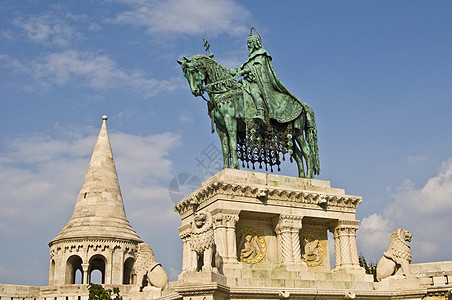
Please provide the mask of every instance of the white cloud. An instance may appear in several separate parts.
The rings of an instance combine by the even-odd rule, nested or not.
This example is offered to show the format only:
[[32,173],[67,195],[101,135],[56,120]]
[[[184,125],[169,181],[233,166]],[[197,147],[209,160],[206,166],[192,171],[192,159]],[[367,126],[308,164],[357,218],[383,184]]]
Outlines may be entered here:
[[408,161],[412,163],[416,163],[426,161],[424,160],[428,159],[428,157],[424,155],[411,155],[408,157]]
[[393,202],[387,206],[382,214],[374,214],[362,220],[361,228],[358,232],[360,250],[367,256],[377,259],[388,246],[391,232],[398,228],[405,228],[413,234],[412,244],[413,262],[420,262],[446,260],[452,260],[449,249],[452,243],[452,237],[450,233],[452,226],[452,219],[450,215],[452,211],[452,159],[443,163],[438,175],[428,180],[422,188],[417,188],[408,180],[391,195]]
[[164,34],[168,35],[175,34],[201,34],[216,35],[222,33],[226,33],[232,35],[242,35],[249,30],[246,21],[250,19],[250,13],[242,6],[231,0],[220,0],[216,1],[206,0],[194,0],[190,1],[178,0],[157,1],[129,0],[121,0],[119,1],[128,5],[133,9],[121,13],[109,21],[118,24],[128,24],[146,27],[147,31],[151,34]]
[[62,52],[47,55],[43,62],[35,64],[33,71],[35,77],[38,81],[46,83],[52,83],[60,85],[64,85],[70,81],[81,82],[81,84],[86,84],[93,88],[102,90],[123,87],[130,88],[136,92],[143,94],[144,97],[150,97],[162,91],[171,91],[180,86],[181,78],[171,78],[167,80],[159,80],[152,78],[146,76],[142,70],[132,70],[122,69],[117,66],[116,62],[106,55],[100,55],[87,52],[81,52],[73,50],[67,50]]
[[12,69],[14,73],[21,73],[21,74],[29,72],[29,68],[25,65],[15,58],[5,54],[0,54],[0,67],[3,68]]
[[179,118],[180,122],[185,123],[191,123],[195,120],[194,119],[192,115],[189,110],[185,110],[180,114]]
[[168,159],[161,159],[169,156],[169,152],[173,147],[178,145],[180,137],[172,133],[165,133],[143,137],[122,133],[115,133],[114,139],[112,139],[112,146],[117,166],[125,178],[140,179],[140,183],[144,184],[147,178],[163,180],[167,180],[171,178],[171,170],[172,162]]
[[389,238],[391,234],[394,229],[394,226],[390,220],[386,219],[380,215],[376,214],[373,214],[366,218],[361,221],[360,228],[357,233],[359,244],[359,250],[367,259],[372,258],[375,262],[387,248],[389,244]]
[[226,58],[228,59],[223,59],[220,61],[221,65],[222,65],[228,68],[236,68],[242,65],[243,64],[243,60],[241,56],[240,58],[239,55],[235,55],[237,56]]
[[72,41],[80,38],[82,35],[67,23],[68,18],[62,18],[60,14],[50,13],[45,15],[34,15],[23,17],[18,17],[13,20],[13,25],[20,28],[28,39],[32,42],[49,45],[55,45],[65,47],[71,45]]
[[144,71],[138,69],[136,70],[123,69],[118,66],[116,62],[106,55],[101,55],[88,52],[81,52],[73,50],[68,50],[49,54],[38,62],[22,62],[11,56],[4,54],[0,54],[0,68],[11,69],[14,73],[23,74],[31,74],[38,83],[43,86],[48,86],[52,84],[60,85],[71,84],[85,85],[98,90],[111,90],[121,88],[129,89],[145,98],[149,98],[163,91],[173,91],[180,87],[185,86],[182,78],[178,77],[160,80],[147,76]]

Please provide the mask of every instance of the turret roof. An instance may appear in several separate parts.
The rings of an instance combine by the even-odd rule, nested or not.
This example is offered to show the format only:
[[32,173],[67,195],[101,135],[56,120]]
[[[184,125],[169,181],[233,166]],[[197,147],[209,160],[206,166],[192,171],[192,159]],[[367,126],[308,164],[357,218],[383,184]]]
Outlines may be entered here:
[[107,116],[102,116],[103,122],[79,195],[71,218],[63,229],[50,243],[50,245],[59,241],[77,239],[115,239],[131,241],[142,242],[131,226],[126,216],[124,206],[110,144],[106,124]]

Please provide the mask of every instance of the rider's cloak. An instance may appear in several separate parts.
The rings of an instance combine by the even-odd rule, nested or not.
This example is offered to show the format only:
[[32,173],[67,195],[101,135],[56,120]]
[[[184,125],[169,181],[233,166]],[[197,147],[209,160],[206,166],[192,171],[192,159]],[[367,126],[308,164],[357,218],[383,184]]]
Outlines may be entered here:
[[308,127],[315,126],[314,115],[312,108],[307,104],[296,97],[285,88],[276,74],[271,62],[272,58],[264,48],[260,48],[252,53],[240,68],[246,75],[242,83],[246,92],[244,97],[251,97],[251,90],[257,86],[267,108],[270,118],[282,123],[286,123],[292,121],[299,116],[302,111],[305,111],[307,119]]

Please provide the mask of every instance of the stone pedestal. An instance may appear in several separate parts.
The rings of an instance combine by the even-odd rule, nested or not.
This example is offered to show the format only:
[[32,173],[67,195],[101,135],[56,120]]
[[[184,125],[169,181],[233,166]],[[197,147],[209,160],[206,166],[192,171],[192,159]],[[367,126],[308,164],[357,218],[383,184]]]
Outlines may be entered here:
[[[356,242],[356,232],[359,222],[355,218],[357,205],[362,201],[361,197],[346,195],[343,189],[331,188],[329,182],[320,180],[298,178],[240,170],[224,169],[211,178],[205,181],[202,186],[176,205],[175,209],[181,216],[180,236],[183,242],[183,273],[179,276],[178,287],[192,284],[196,268],[201,272],[199,251],[194,243],[205,243],[209,235],[213,241],[215,254],[212,260],[212,266],[218,266],[218,272],[227,280],[221,284],[230,287],[306,287],[347,289],[351,287],[372,289],[371,276],[366,276],[364,270],[359,266]],[[329,258],[327,231],[334,233],[335,267],[331,270]],[[202,227],[197,225],[195,215],[201,214],[205,220]],[[200,231],[206,231],[208,226],[214,234],[206,234],[206,238],[200,238]]]

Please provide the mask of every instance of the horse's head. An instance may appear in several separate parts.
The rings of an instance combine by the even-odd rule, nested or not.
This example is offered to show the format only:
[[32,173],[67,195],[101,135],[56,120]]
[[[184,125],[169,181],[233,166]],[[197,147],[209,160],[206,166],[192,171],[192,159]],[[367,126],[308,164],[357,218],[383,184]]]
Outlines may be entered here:
[[191,57],[184,56],[182,61],[178,60],[177,62],[181,65],[183,72],[184,76],[187,80],[189,84],[191,91],[194,96],[201,96],[203,93],[203,88],[204,82],[206,78],[205,72],[203,70],[201,61],[199,59],[200,55],[195,55]]

